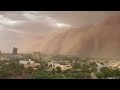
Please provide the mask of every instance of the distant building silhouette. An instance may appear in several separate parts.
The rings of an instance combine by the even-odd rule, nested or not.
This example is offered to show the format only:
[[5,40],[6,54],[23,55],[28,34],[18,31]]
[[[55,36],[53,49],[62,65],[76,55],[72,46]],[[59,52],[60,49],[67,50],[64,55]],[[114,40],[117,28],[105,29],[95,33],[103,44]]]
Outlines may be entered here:
[[17,48],[13,48],[13,55],[17,55]]
[[40,59],[41,57],[41,53],[39,52],[33,52],[33,56],[32,54],[33,59]]

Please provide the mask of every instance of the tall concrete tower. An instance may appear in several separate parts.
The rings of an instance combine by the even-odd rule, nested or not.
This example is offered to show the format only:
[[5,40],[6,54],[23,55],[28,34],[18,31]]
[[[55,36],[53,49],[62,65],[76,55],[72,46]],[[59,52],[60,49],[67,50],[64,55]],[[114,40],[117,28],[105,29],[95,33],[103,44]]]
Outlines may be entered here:
[[32,54],[33,59],[40,59],[41,57],[41,53],[39,52],[33,52],[33,56]]
[[13,48],[13,55],[17,55],[17,48]]

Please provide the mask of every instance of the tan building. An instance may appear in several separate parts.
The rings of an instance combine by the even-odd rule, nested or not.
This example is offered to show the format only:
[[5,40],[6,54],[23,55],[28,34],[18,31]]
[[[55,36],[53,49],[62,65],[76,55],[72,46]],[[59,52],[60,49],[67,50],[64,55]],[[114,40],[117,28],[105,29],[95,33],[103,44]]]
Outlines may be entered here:
[[49,62],[48,65],[48,67],[51,66],[50,68],[52,69],[58,67],[60,67],[62,71],[69,69],[71,69],[73,67],[69,64],[62,64],[55,62]]
[[39,52],[33,52],[32,58],[35,59],[40,59],[41,57],[41,53]]

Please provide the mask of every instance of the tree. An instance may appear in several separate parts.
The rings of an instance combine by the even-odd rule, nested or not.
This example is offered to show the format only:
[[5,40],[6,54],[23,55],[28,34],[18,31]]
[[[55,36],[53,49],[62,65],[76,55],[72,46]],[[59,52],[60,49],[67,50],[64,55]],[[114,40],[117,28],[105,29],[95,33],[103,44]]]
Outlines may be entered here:
[[0,71],[0,79],[6,79],[12,76],[13,74],[11,72],[7,71]]
[[13,70],[18,66],[14,63],[10,63],[9,65],[8,63],[9,70]]
[[95,74],[97,78],[101,79],[105,78],[103,73],[99,72],[96,72]]
[[102,69],[100,70],[102,74],[103,72],[103,74],[105,78],[110,77],[114,76],[113,75],[112,69],[107,67],[102,67],[104,68],[100,68]]
[[52,75],[49,71],[43,70],[39,70],[41,71],[37,71],[32,74],[32,77],[36,79],[52,79],[53,76]]
[[89,71],[90,66],[86,64],[83,64],[81,72],[89,72],[90,74],[90,69]]
[[25,73],[30,74],[32,74],[34,70],[32,67],[29,67],[25,69]]
[[40,64],[40,68],[38,69],[45,70],[46,69],[48,65],[45,61],[41,61]]
[[53,73],[51,74],[55,74],[56,72],[57,71],[53,68],[51,72]]
[[91,72],[96,72],[97,70],[97,64],[95,62],[91,62],[90,64]]
[[101,68],[99,73],[96,73],[97,78],[106,78],[113,77],[111,78],[115,77],[119,77],[120,73],[120,71],[117,69],[113,70],[113,69],[108,67],[105,67]]
[[79,72],[76,76],[77,79],[90,79],[91,77],[90,73],[84,72]]
[[0,70],[0,77],[3,78],[10,78],[12,76],[17,76],[22,74],[24,69],[24,67],[23,66],[16,63],[9,63],[11,64],[7,64],[3,65],[1,69]]
[[17,65],[17,66],[14,71],[16,71],[14,72],[18,75],[22,75],[24,70],[24,66],[22,65]]
[[63,72],[62,71],[60,67],[58,65],[56,68],[56,72],[59,73]]
[[80,63],[76,62],[74,63],[73,64],[73,68],[80,68],[81,67]]
[[113,76],[117,78],[120,78],[120,71],[117,67],[116,69],[112,71]]
[[71,72],[71,69],[66,69],[68,70],[64,70],[63,73],[64,74]]

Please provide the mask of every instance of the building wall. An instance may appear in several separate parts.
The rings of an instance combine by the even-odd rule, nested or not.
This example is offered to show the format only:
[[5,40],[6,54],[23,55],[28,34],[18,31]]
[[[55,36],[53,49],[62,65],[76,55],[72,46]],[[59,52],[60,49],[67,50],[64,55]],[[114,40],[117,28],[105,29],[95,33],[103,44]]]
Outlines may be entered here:
[[40,52],[33,52],[33,56],[32,54],[33,59],[40,59],[41,55]]
[[41,63],[35,63],[34,61],[28,60],[30,61],[20,60],[19,63],[24,65],[25,68],[29,67],[33,67],[33,68],[41,65],[39,64]]
[[63,70],[71,69],[73,67],[70,65],[62,65],[57,63],[51,62],[50,63],[49,61],[48,66],[52,65],[52,68],[60,67],[62,71]]
[[17,48],[13,48],[13,55],[17,55]]

